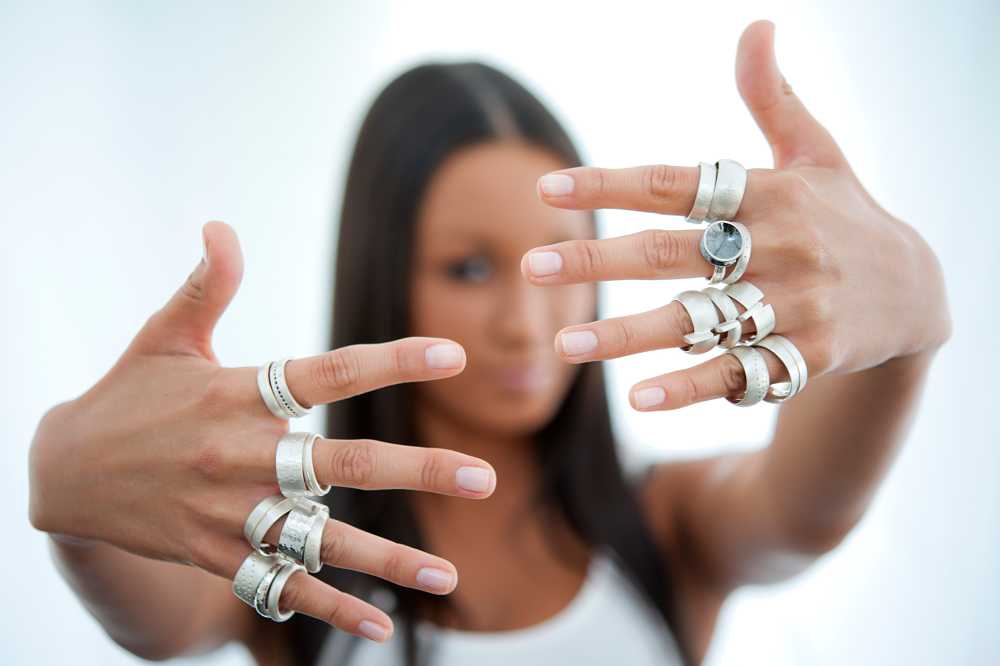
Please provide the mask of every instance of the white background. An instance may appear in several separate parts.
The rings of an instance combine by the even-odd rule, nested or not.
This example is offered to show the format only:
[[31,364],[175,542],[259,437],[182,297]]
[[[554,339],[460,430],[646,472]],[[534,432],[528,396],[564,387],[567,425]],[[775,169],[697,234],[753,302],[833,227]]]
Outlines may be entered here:
[[[425,58],[479,58],[501,67],[536,91],[567,124],[591,164],[618,166],[657,162],[685,165],[730,156],[749,166],[771,166],[769,150],[738,95],[732,72],[737,38],[749,21],[774,19],[779,66],[813,113],[830,128],[868,189],[889,211],[915,225],[935,247],[945,267],[956,333],[935,363],[914,430],[864,521],[842,547],[788,585],[744,590],[726,607],[708,663],[829,664],[851,663],[984,664],[1000,661],[1000,454],[993,408],[997,319],[986,279],[997,246],[996,177],[1000,10],[994,2],[912,3],[678,2],[425,2],[170,4],[0,2],[0,218],[2,263],[0,347],[6,352],[0,478],[7,497],[0,663],[129,664],[136,660],[115,646],[77,602],[49,561],[44,539],[27,521],[26,451],[43,410],[79,394],[103,374],[145,320],[181,283],[201,255],[199,228],[208,219],[224,219],[238,231],[247,265],[241,290],[218,328],[215,347],[225,365],[254,365],[266,358],[322,352],[327,333],[335,217],[350,147],[363,110],[388,78]],[[758,446],[770,434],[774,405],[739,411],[718,402],[655,415],[634,413],[624,400],[627,388],[654,367],[666,370],[691,362],[669,349],[609,363],[616,421],[631,453],[660,456],[703,454],[724,446]],[[603,290],[605,315],[652,309],[687,284],[621,282]],[[619,235],[654,225],[680,227],[679,219],[610,211],[602,217],[602,235]],[[204,661],[221,664],[247,664],[245,651],[231,646]],[[264,263],[281,264],[290,291],[266,274]]]

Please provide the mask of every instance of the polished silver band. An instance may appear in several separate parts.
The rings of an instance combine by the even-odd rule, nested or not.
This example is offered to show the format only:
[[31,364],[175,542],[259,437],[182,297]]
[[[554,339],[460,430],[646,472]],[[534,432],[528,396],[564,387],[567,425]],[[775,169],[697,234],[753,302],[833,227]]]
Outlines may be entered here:
[[273,495],[264,498],[254,507],[246,519],[243,532],[246,539],[251,541],[255,528],[264,517],[269,510],[285,499],[283,495]]
[[721,289],[725,293],[734,299],[746,308],[745,312],[741,313],[739,317],[741,321],[746,321],[751,315],[748,314],[749,310],[756,304],[762,302],[764,295],[762,291],[749,281],[739,281],[729,284],[725,284]]
[[722,322],[713,328],[713,332],[721,335],[719,345],[727,349],[737,345],[742,334],[742,324],[738,318],[739,311],[732,299],[718,288],[709,286],[701,290],[711,299],[722,315]]
[[261,579],[255,591],[253,607],[260,616],[269,617],[267,606],[267,602],[268,592],[276,576],[283,567],[284,563],[281,558],[276,558],[271,567]]
[[285,561],[269,587],[267,598],[267,607],[268,617],[276,622],[284,622],[291,618],[296,612],[291,610],[283,612],[280,609],[280,599],[286,583],[293,574],[299,571],[305,571],[305,568],[300,564],[289,561]]
[[743,342],[748,345],[753,345],[766,337],[774,330],[776,322],[775,313],[772,304],[762,304],[758,303],[748,311],[756,329],[752,336]]
[[311,573],[317,573],[322,567],[322,544],[325,526],[328,521],[329,509],[324,505],[326,511],[323,515],[323,520],[317,519],[313,524],[312,529],[306,540],[304,563],[307,570]]
[[284,358],[270,363],[269,381],[274,397],[285,414],[285,418],[301,417],[311,413],[311,408],[305,408],[295,400],[287,383],[285,375],[285,366],[290,359]]
[[270,554],[264,554],[254,550],[246,557],[234,576],[233,583],[233,591],[236,597],[253,608],[257,588],[264,577],[277,560],[277,556]]
[[271,388],[269,376],[271,366],[273,362],[268,362],[258,368],[257,377],[257,383],[260,394],[269,411],[275,416],[282,419],[287,419],[291,417],[284,411],[277,401]]
[[739,406],[751,406],[760,402],[766,396],[770,383],[766,360],[761,352],[753,347],[745,346],[736,346],[726,351],[726,353],[735,356],[743,368],[746,382],[746,388],[743,394],[736,399],[726,395],[726,400]]
[[263,540],[270,528],[286,514],[294,508],[294,499],[286,497],[269,508],[261,519],[254,528],[249,541],[254,548],[259,551],[264,552],[263,545]]
[[704,353],[715,347],[719,339],[719,335],[712,332],[712,328],[719,323],[719,315],[711,299],[705,294],[699,291],[687,290],[677,294],[672,300],[679,301],[689,315],[694,328],[693,332],[684,335],[683,339],[688,345],[679,347],[683,351],[694,354]]
[[789,374],[789,381],[776,383],[772,385],[764,399],[769,402],[779,403],[792,397],[804,388],[807,377],[807,371],[804,359],[793,343],[785,337],[777,334],[771,334],[758,342],[753,346],[766,348],[775,354],[786,368]]
[[699,181],[696,196],[691,210],[685,219],[688,223],[699,224],[704,221],[709,209],[715,187],[717,167],[713,164],[703,162],[699,162]]
[[709,211],[705,218],[709,222],[720,220],[733,220],[738,212],[746,189],[747,177],[746,169],[739,163],[733,160],[723,159],[716,162],[717,172],[715,185]]
[[331,488],[331,485],[321,486],[316,475],[313,454],[314,443],[319,439],[319,435],[313,432],[305,441],[302,454],[303,458],[302,463],[305,482],[312,495],[317,496],[321,496],[327,494]]
[[319,571],[322,563],[310,556],[309,540],[316,532],[315,527],[316,523],[325,524],[330,510],[324,504],[300,497],[296,502],[296,506],[287,516],[280,535],[277,550],[300,564],[304,564],[310,573],[315,573]]

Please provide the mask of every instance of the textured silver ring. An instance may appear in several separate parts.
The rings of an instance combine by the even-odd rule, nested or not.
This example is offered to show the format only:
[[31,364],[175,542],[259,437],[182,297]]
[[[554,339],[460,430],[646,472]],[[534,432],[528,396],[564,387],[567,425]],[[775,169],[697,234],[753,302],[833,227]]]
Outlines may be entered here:
[[711,329],[721,336],[718,344],[727,349],[737,346],[742,335],[742,323],[738,318],[739,312],[732,298],[719,289],[711,286],[700,290],[710,298],[721,313],[723,318],[722,322]]
[[317,573],[322,564],[307,557],[309,539],[314,533],[316,522],[325,523],[329,509],[323,504],[304,498],[296,499],[296,505],[288,515],[283,526],[278,543],[278,551],[293,560],[306,566],[310,573]]
[[693,331],[682,336],[686,345],[679,348],[684,352],[694,354],[700,354],[708,351],[716,346],[720,336],[712,331],[713,327],[719,324],[719,316],[714,304],[708,296],[700,291],[692,290],[687,290],[679,293],[672,300],[678,301],[687,312],[694,327]]
[[319,436],[313,433],[305,432],[289,432],[283,434],[278,441],[275,453],[275,469],[278,484],[282,494],[287,497],[298,497],[316,494],[323,494],[329,490],[329,486],[324,490],[320,488],[317,481],[315,487],[311,487],[310,483],[307,479],[315,480],[316,476],[311,455],[306,455],[307,443]]
[[708,214],[705,219],[710,222],[720,220],[732,220],[736,217],[743,199],[747,182],[747,171],[740,163],[729,159],[721,159],[716,162],[717,172],[715,186]]
[[268,617],[276,622],[283,622],[289,619],[295,614],[294,610],[282,612],[280,609],[280,599],[285,585],[290,577],[295,573],[299,571],[306,571],[302,565],[286,560],[269,587],[267,598],[267,605]]
[[743,394],[737,398],[726,396],[726,400],[739,406],[751,406],[760,402],[765,396],[770,385],[769,374],[765,358],[761,352],[754,347],[744,346],[736,346],[724,352],[735,356],[743,368],[746,383],[746,387]]
[[693,205],[685,220],[690,223],[699,224],[703,222],[708,213],[715,187],[717,169],[714,164],[703,162],[699,162],[699,180],[698,187]]
[[301,417],[310,413],[312,408],[306,408],[296,401],[287,383],[285,375],[285,366],[290,359],[284,358],[271,363],[268,375],[271,388],[275,398],[282,410],[288,416],[284,418]]
[[[746,226],[738,222],[720,220],[711,223],[704,229],[699,244],[699,249],[702,256],[714,269],[713,275],[708,278],[710,284],[723,282],[727,268],[739,264],[748,250],[750,242],[750,232]],[[729,282],[736,281],[729,278]]]
[[787,369],[790,378],[788,382],[780,382],[773,384],[764,399],[769,402],[779,403],[792,397],[798,393],[804,388],[808,373],[806,363],[800,352],[790,340],[783,336],[776,334],[772,334],[757,342],[754,346],[766,348],[773,352]]
[[264,577],[273,565],[278,556],[271,554],[264,554],[254,549],[243,561],[233,578],[233,591],[236,597],[253,608],[257,588]]
[[275,560],[270,568],[261,579],[255,591],[253,607],[260,616],[269,617],[267,605],[268,592],[276,576],[283,567],[284,563],[281,558],[275,558]]
[[251,535],[250,542],[254,548],[264,554],[270,554],[265,552],[263,546],[263,540],[270,528],[286,514],[294,508],[294,499],[286,497],[267,510],[264,516],[256,525]]
[[278,403],[270,384],[269,375],[272,362],[268,362],[258,368],[257,377],[257,385],[262,398],[269,411],[276,417],[288,420],[289,416]]
[[313,455],[314,444],[319,438],[318,434],[312,433],[305,441],[302,453],[303,458],[302,464],[305,482],[312,495],[317,496],[321,496],[327,494],[331,488],[331,485],[322,486],[319,482],[315,470]]
[[258,503],[252,510],[246,519],[243,532],[246,539],[250,541],[257,525],[264,517],[270,509],[285,499],[283,495],[272,495],[262,499]]

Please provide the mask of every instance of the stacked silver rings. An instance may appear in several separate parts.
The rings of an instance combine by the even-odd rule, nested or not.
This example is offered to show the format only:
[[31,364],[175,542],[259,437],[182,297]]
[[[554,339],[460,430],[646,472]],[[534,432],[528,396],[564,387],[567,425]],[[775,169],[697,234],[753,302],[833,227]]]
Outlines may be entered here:
[[257,379],[258,387],[265,404],[271,413],[278,418],[288,419],[305,416],[311,412],[311,408],[306,408],[295,400],[285,378],[285,366],[290,359],[285,358],[270,362],[262,366],[258,370]]
[[265,554],[254,550],[243,562],[234,576],[232,588],[235,595],[242,601],[253,608],[262,616],[277,622],[283,622],[291,618],[296,612],[291,610],[282,612],[280,608],[280,600],[283,589],[289,578],[296,572],[306,570],[303,566],[276,554]]
[[[743,224],[733,221],[740,209],[747,184],[747,171],[740,163],[733,160],[723,159],[713,164],[699,162],[699,183],[694,203],[685,220],[690,223],[710,222],[703,232],[699,247],[701,254],[713,268],[713,273],[708,278],[710,284],[720,283],[733,284],[744,274],[751,256],[751,237],[749,229]],[[730,266],[731,272],[725,274]]]
[[314,443],[319,437],[317,433],[301,432],[290,432],[282,435],[277,444],[275,456],[276,475],[280,490],[285,497],[321,496],[329,492],[330,486],[321,486],[318,481],[315,470],[313,456]]

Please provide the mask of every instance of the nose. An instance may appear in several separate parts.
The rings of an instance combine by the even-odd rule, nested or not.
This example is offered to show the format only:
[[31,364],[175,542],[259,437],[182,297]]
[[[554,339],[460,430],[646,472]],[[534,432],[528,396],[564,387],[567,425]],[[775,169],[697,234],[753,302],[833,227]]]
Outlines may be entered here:
[[517,269],[510,278],[506,279],[495,301],[495,308],[490,319],[494,337],[504,346],[512,348],[523,348],[549,345],[555,333],[553,294],[551,290],[530,284]]

